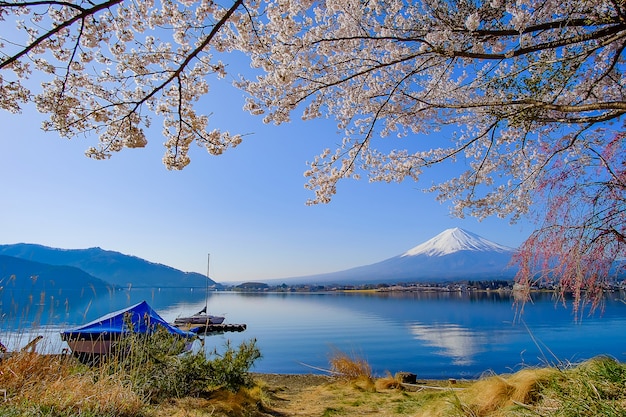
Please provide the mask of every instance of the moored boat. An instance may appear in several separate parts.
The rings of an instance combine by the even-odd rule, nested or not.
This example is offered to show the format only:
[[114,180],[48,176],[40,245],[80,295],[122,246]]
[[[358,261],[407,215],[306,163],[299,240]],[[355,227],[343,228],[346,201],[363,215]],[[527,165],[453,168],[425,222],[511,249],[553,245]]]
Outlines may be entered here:
[[167,323],[160,315],[148,305],[146,301],[143,301],[125,309],[110,313],[82,326],[68,329],[61,332],[61,339],[67,343],[74,355],[83,358],[88,358],[96,356],[109,354],[113,351],[115,343],[125,336],[133,333],[144,334],[151,334],[162,328],[168,332],[182,338],[192,339],[196,334],[179,329]]
[[208,327],[209,325],[222,324],[226,317],[207,314],[209,285],[210,275],[209,276],[210,257],[210,253],[207,257],[207,269],[205,295],[205,307],[199,312],[190,316],[179,317],[175,319],[173,324],[178,327],[193,328],[199,326],[203,326]]
[[206,306],[204,309],[197,313],[193,315],[184,317],[179,317],[174,320],[174,326],[193,325],[203,325],[207,326],[211,324],[222,324],[226,317],[211,315],[206,313]]

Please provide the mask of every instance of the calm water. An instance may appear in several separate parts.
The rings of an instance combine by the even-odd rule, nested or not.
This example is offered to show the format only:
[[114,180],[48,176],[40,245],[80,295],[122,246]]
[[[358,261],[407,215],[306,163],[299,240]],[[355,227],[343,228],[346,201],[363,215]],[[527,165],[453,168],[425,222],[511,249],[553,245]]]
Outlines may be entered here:
[[[206,349],[221,348],[228,340],[235,344],[255,337],[263,356],[254,366],[255,372],[298,373],[317,373],[316,368],[328,369],[328,357],[338,350],[367,359],[377,375],[402,371],[415,372],[420,378],[473,378],[491,370],[498,373],[514,371],[524,366],[576,362],[601,354],[607,354],[626,362],[626,306],[618,292],[607,296],[604,309],[577,322],[571,311],[554,302],[549,294],[536,295],[520,318],[509,295],[495,293],[485,294],[436,293],[350,294],[335,293],[315,294],[247,294],[220,292],[209,295],[209,313],[225,315],[228,323],[247,323],[246,332],[215,335],[205,338]],[[29,325],[30,316],[17,320],[22,330],[28,325],[41,333],[46,328],[50,333],[48,346],[59,350],[56,331],[64,326],[80,324],[145,299],[167,320],[199,311],[204,305],[204,293],[185,290],[135,290],[105,296],[72,309],[67,307],[51,309],[41,306],[38,318],[40,327]],[[4,338],[10,338],[11,326],[7,321]],[[16,338],[23,344],[29,337]]]

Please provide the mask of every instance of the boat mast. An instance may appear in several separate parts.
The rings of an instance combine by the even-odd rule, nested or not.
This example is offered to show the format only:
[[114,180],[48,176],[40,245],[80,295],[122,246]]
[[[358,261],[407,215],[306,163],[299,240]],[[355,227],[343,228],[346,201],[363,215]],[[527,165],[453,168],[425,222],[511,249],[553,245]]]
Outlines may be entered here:
[[208,253],[207,258],[207,274],[206,279],[205,298],[205,311],[208,315],[208,309],[207,311],[208,306],[208,302],[209,282],[210,277],[209,279],[210,257],[210,253]]

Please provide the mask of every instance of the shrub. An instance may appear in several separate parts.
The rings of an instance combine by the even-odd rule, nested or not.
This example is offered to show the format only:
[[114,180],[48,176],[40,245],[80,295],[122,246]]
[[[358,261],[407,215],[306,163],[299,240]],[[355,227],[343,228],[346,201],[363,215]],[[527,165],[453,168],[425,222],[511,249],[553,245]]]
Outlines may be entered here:
[[104,365],[108,374],[126,375],[130,381],[134,391],[152,401],[164,398],[179,398],[187,396],[199,396],[207,391],[223,388],[233,391],[252,384],[251,378],[248,373],[255,361],[261,356],[254,340],[242,343],[237,350],[227,343],[224,351],[221,355],[214,351],[207,357],[203,349],[195,352],[186,351],[186,341],[162,329],[151,335],[132,334],[124,338],[116,348],[118,354],[109,359]]
[[213,353],[214,359],[207,361],[207,373],[209,377],[209,384],[214,387],[227,389],[234,392],[241,387],[249,387],[253,385],[253,380],[249,374],[249,370],[257,359],[261,357],[260,352],[256,345],[256,340],[252,339],[251,341],[242,343],[237,350],[233,349],[229,342],[227,342],[225,352],[220,355],[215,351]]

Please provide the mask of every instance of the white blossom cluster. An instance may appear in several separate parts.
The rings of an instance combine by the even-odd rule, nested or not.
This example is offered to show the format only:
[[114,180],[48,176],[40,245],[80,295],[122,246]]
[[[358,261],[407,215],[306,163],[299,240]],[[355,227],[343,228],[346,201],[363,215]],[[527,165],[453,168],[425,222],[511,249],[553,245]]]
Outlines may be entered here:
[[[497,0],[478,2],[427,0],[408,2],[397,0],[331,0],[320,2],[282,0],[268,2],[256,12],[254,23],[243,21],[228,35],[240,39],[237,47],[251,54],[254,66],[263,70],[263,75],[255,79],[242,79],[239,85],[251,95],[245,108],[271,124],[288,122],[294,109],[301,108],[303,120],[332,115],[347,137],[337,149],[326,149],[310,163],[307,187],[317,193],[310,203],[329,202],[340,179],[367,174],[371,181],[418,180],[424,169],[453,159],[468,167],[461,175],[430,187],[443,199],[455,200],[455,214],[483,217],[494,215],[515,219],[529,211],[535,199],[538,182],[556,161],[583,157],[588,152],[585,137],[601,128],[619,132],[624,128],[620,117],[625,109],[623,63],[626,5],[608,0]],[[404,138],[401,149],[392,149],[385,139],[392,136]],[[438,141],[415,141],[416,134],[436,134]]]
[[[99,134],[100,144],[87,152],[93,158],[105,158],[122,148],[146,146],[145,130],[155,114],[164,120],[165,165],[178,170],[189,164],[188,147],[195,141],[214,155],[238,144],[242,138],[210,127],[207,112],[197,108],[198,99],[209,92],[208,76],[224,77],[226,65],[214,58],[215,52],[243,51],[250,56],[253,76],[244,74],[236,84],[248,94],[244,109],[270,123],[287,123],[297,110],[304,120],[333,116],[345,137],[339,145],[325,149],[309,164],[307,187],[316,193],[310,204],[330,201],[341,179],[367,176],[370,181],[418,181],[426,169],[455,161],[463,170],[427,188],[441,199],[454,201],[455,215],[500,216],[515,220],[537,207],[546,228],[562,222],[561,228],[589,227],[616,237],[617,249],[597,246],[593,237],[586,238],[587,249],[612,257],[625,255],[626,167],[624,124],[625,98],[626,3],[612,0],[489,0],[478,2],[450,0],[321,0],[225,0],[169,0],[47,1],[27,2],[0,0],[0,108],[15,112],[26,102],[35,102],[39,110],[51,116],[44,127],[68,137],[94,131]],[[43,80],[43,91],[31,91],[32,80]],[[564,216],[557,208],[575,209],[579,216]]]
[[[146,131],[155,115],[162,118],[166,152],[163,163],[170,169],[181,169],[189,163],[188,148],[194,141],[216,155],[241,143],[241,136],[209,128],[208,112],[195,109],[196,101],[209,91],[208,76],[224,77],[225,65],[214,58],[213,40],[220,28],[242,3],[235,2],[225,9],[211,0],[194,1],[112,0],[101,2],[74,0],[61,2],[55,1],[24,2],[0,0],[0,108],[18,113],[23,103],[34,102],[40,112],[51,115],[43,127],[67,138],[96,131],[99,144],[87,150],[87,155],[97,159],[107,158],[114,152],[127,148],[143,147],[147,144]],[[34,87],[40,80],[42,89]]]
[[626,257],[626,135],[624,131],[625,93],[626,3],[607,0],[495,0],[479,2],[432,0],[409,2],[398,0],[330,0],[312,3],[294,0],[275,0],[258,8],[252,20],[231,27],[229,38],[239,39],[234,47],[248,52],[263,74],[255,79],[242,79],[238,85],[250,94],[245,108],[270,123],[288,123],[295,108],[302,108],[302,119],[333,116],[346,135],[339,147],[326,149],[311,161],[307,186],[316,193],[310,204],[330,202],[340,180],[367,175],[371,181],[418,181],[427,168],[455,162],[463,169],[427,188],[443,200],[452,200],[454,215],[484,217],[495,215],[515,221],[532,212],[541,226],[522,249],[519,262],[523,279],[560,277],[564,291],[574,290],[578,307],[582,291],[597,295],[615,260]]

